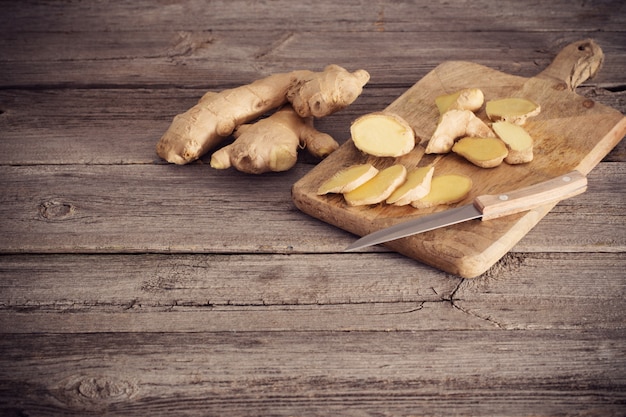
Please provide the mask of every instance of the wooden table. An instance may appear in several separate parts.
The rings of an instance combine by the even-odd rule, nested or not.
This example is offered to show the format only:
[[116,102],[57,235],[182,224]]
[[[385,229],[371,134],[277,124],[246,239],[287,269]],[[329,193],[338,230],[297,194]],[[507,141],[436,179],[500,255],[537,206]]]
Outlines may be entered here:
[[350,122],[363,113],[381,110],[443,60],[468,60],[526,78],[538,73],[566,43],[591,37],[602,47],[606,59],[600,74],[576,90],[588,98],[626,112],[626,8],[622,1],[457,1],[447,2],[267,1],[139,1],[129,2],[3,2],[0,6],[0,341],[0,414],[10,416],[92,415],[173,416],[485,415],[489,416],[626,415],[626,145],[622,142],[590,173],[588,192],[558,205],[494,267],[475,279],[460,279],[379,247],[356,253],[341,252],[356,237],[301,213],[291,202],[290,188],[317,163],[303,152],[297,165],[289,172],[256,176],[212,169],[206,162],[182,166],[169,165],[156,156],[154,146],[174,115],[190,108],[205,91],[234,87],[273,73],[301,69],[321,70],[328,63],[370,71],[371,80],[353,106],[317,122],[317,127],[345,143]]

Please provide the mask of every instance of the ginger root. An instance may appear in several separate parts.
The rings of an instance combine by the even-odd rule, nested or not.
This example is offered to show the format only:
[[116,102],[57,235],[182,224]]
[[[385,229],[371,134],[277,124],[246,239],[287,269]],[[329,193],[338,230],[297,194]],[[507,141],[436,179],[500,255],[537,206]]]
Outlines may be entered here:
[[503,161],[508,156],[509,152],[504,142],[498,138],[487,138],[465,137],[456,142],[452,148],[453,152],[463,157],[473,164],[482,168],[492,168],[500,165]]
[[172,123],[157,144],[156,149],[158,155],[169,162],[179,164],[192,162],[220,144],[224,139],[232,134],[236,127],[249,122],[288,102],[292,103],[294,110],[302,117],[323,117],[341,109],[352,103],[362,93],[362,88],[369,80],[369,74],[362,69],[351,73],[338,65],[328,65],[322,73],[303,70],[271,75],[246,85],[216,93],[210,92],[204,95],[197,104],[185,112],[174,117]]
[[432,178],[434,171],[434,166],[423,167],[417,168],[408,172],[405,182],[401,185],[387,198],[386,203],[396,205],[398,206],[407,205],[414,201],[424,197],[430,192]]
[[386,157],[396,157],[404,155],[410,152],[415,146],[415,134],[413,128],[402,118],[396,114],[385,112],[375,112],[358,117],[350,126],[352,140],[355,146],[361,151],[373,156]]
[[498,136],[506,145],[509,151],[505,161],[510,164],[520,164],[532,161],[534,157],[533,152],[534,141],[528,132],[521,126],[505,121],[500,121],[492,124],[492,128]]
[[259,174],[272,171],[276,172],[285,171],[294,166],[297,161],[297,152],[301,142],[313,155],[322,158],[338,148],[338,143],[330,136],[316,130],[308,120],[300,117],[291,106],[285,106],[270,116],[260,120],[253,124],[245,124],[238,127],[234,133],[236,140],[232,143],[214,152],[211,158],[211,167],[218,169],[226,169],[232,166],[244,173]]
[[370,180],[353,190],[344,194],[344,198],[347,203],[352,206],[375,204],[385,201],[397,187],[405,181],[407,173],[406,168],[400,164],[396,164],[382,170]]
[[450,152],[456,139],[466,136],[479,137],[495,137],[493,131],[479,118],[470,110],[461,110],[454,109],[446,111],[443,115],[435,131],[427,144],[425,152],[429,154],[434,153],[440,154]]
[[415,201],[411,202],[412,206],[419,209],[433,207],[439,205],[456,203],[464,199],[469,193],[472,187],[472,179],[464,175],[454,174],[443,174],[445,175],[436,176],[432,179],[430,192],[424,197]]
[[511,97],[513,98],[507,98],[488,101],[485,106],[485,110],[490,120],[495,121],[507,121],[514,124],[523,125],[528,117],[532,117],[537,115],[540,113],[541,109],[540,105],[528,99]]
[[330,178],[320,185],[317,192],[318,195],[322,195],[330,193],[346,193],[355,189],[371,179],[380,171],[369,163],[365,163],[348,167],[336,173]]
[[469,110],[476,113],[484,104],[484,93],[479,88],[466,88],[453,93],[439,96],[435,99],[435,103],[437,106],[441,115],[442,115],[449,110],[457,109],[458,110]]

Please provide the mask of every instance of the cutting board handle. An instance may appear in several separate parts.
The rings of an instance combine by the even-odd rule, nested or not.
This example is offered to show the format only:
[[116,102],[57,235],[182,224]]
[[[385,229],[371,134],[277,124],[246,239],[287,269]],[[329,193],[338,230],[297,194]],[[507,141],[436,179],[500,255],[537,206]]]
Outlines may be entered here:
[[592,78],[597,74],[601,67],[604,59],[604,55],[599,45],[591,39],[586,39],[569,44],[561,50],[550,65],[538,75],[543,78],[555,79],[565,83],[568,89],[572,91],[579,85],[588,79]]

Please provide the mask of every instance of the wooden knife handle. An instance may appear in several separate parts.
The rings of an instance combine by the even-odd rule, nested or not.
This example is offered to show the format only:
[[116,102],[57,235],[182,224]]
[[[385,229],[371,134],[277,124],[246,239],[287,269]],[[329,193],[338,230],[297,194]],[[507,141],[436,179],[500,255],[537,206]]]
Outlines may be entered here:
[[524,211],[530,210],[548,203],[554,203],[574,196],[583,193],[587,187],[587,180],[585,176],[576,170],[572,172],[538,184],[526,187],[510,192],[493,195],[485,195],[477,197],[474,201],[474,205],[483,215],[482,220],[488,220]]

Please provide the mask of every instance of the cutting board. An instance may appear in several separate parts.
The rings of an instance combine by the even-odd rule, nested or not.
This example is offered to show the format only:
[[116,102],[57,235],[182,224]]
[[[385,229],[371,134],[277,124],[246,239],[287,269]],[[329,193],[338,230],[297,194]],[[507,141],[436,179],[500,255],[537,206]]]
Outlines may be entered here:
[[[458,61],[444,62],[426,75],[385,109],[404,117],[416,132],[419,143],[411,153],[398,158],[385,158],[368,156],[356,149],[350,139],[292,186],[292,196],[295,206],[309,215],[357,235],[362,236],[397,223],[461,205],[470,203],[477,195],[499,193],[538,183],[576,169],[586,176],[626,134],[626,119],[621,112],[578,95],[573,91],[578,85],[595,74],[601,66],[604,53],[593,40],[582,40],[566,46],[546,69],[534,77],[526,78],[507,74],[475,63]],[[423,154],[425,144],[434,131],[439,117],[435,97],[469,87],[481,88],[486,100],[510,97],[524,97],[539,103],[542,109],[539,115],[528,120],[524,126],[534,139],[534,160],[528,164],[514,165],[503,164],[491,169],[478,168],[452,153],[440,157]],[[482,274],[500,259],[542,219],[556,204],[551,204],[522,213],[484,222],[475,220],[388,242],[385,246],[404,255],[458,276],[472,278]],[[411,206],[398,207],[383,204],[354,207],[348,206],[340,195],[317,196],[316,191],[321,183],[338,171],[351,165],[367,162],[381,169],[402,162],[408,169],[435,163],[435,175],[458,173],[470,176],[474,180],[471,194],[458,204],[427,209],[416,209]],[[477,114],[482,120],[488,120],[482,109]]]

